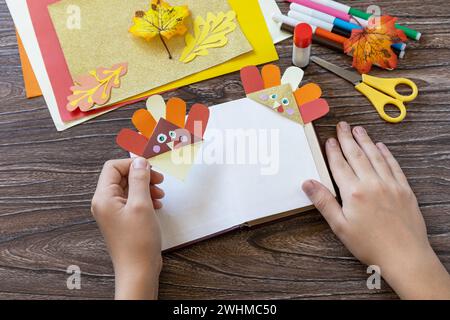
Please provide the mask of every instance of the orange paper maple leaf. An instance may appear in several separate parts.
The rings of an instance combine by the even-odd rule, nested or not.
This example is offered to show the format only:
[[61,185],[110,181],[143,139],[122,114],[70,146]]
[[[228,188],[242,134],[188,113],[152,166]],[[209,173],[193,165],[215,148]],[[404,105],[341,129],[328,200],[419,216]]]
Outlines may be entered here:
[[399,43],[407,40],[406,36],[402,30],[396,29],[395,24],[397,19],[391,16],[371,17],[367,27],[362,29],[353,29],[351,37],[344,43],[344,52],[353,56],[353,67],[357,69],[360,73],[365,74],[369,72],[374,64],[386,69],[396,69],[398,57],[393,51],[391,47],[393,43]]
[[68,98],[67,110],[72,111],[76,110],[78,107],[83,112],[90,110],[95,104],[102,105],[109,101],[111,94],[112,88],[118,88],[120,85],[120,78],[127,73],[128,65],[127,63],[121,63],[108,68],[110,69],[101,67],[89,72],[88,74],[77,77],[74,81],[75,85],[69,89],[74,93]]

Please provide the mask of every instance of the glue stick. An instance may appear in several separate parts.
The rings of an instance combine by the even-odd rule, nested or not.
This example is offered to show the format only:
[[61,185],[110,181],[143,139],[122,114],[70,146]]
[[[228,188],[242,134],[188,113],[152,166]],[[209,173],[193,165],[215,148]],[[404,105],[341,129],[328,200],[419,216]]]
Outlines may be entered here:
[[309,63],[311,51],[312,37],[312,33],[313,35],[312,29],[310,25],[306,23],[301,23],[295,26],[294,32],[293,55],[293,64],[300,68],[305,68]]

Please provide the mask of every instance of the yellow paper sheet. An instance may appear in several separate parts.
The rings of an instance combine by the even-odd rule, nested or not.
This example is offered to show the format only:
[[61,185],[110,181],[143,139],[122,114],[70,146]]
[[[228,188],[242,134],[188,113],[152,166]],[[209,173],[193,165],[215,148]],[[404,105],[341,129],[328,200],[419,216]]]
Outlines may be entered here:
[[[75,78],[99,67],[108,68],[118,63],[128,62],[128,71],[121,81],[120,87],[113,90],[108,104],[113,104],[145,91],[174,81],[225,62],[244,53],[253,50],[239,26],[232,32],[227,35],[228,42],[224,47],[209,49],[209,55],[199,57],[188,63],[178,61],[185,46],[184,36],[175,36],[166,42],[174,58],[170,60],[168,54],[160,39],[156,37],[149,41],[133,36],[129,31],[135,11],[149,9],[150,0],[64,0],[49,6],[49,11],[68,65],[71,75]],[[187,20],[188,30],[192,33],[192,20],[199,16],[206,18],[209,11],[215,14],[222,12],[228,12],[232,9],[226,0],[169,0],[171,6],[188,5],[192,16]],[[75,5],[80,8],[80,28],[67,28],[68,7]]]
[[146,92],[133,98],[135,99],[167,91],[212,78],[222,75],[237,71],[246,66],[251,65],[258,65],[278,60],[278,55],[257,0],[228,0],[232,8],[238,15],[238,20],[244,33],[254,50],[233,59],[225,63],[195,74],[189,76],[177,81]]

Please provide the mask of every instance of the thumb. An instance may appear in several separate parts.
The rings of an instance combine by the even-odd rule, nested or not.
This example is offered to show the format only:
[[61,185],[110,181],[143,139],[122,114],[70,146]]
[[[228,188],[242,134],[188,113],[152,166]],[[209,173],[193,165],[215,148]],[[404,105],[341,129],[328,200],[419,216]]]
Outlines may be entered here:
[[144,206],[147,204],[152,204],[152,201],[150,193],[150,180],[151,178],[150,165],[146,159],[142,158],[135,158],[131,164],[128,179],[128,204],[138,206]]
[[346,222],[346,220],[343,214],[342,208],[337,201],[331,192],[325,186],[318,182],[313,180],[309,180],[304,182],[302,186],[303,190],[328,223],[335,234],[341,231]]

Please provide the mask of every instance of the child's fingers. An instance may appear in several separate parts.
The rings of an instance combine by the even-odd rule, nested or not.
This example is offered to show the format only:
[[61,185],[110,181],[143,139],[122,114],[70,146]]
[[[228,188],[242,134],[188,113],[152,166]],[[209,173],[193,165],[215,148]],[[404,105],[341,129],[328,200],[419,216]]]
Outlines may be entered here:
[[364,152],[356,142],[352,134],[351,130],[350,125],[345,122],[340,122],[337,127],[337,133],[338,137],[343,153],[349,164],[355,173],[359,178],[370,177],[376,174],[372,166],[369,161]]
[[399,183],[409,187],[409,184],[405,175],[403,171],[397,161],[393,156],[389,149],[388,150],[387,146],[382,143],[377,143],[377,147],[380,151],[389,166],[391,171],[393,174],[395,178]]
[[123,178],[127,177],[130,167],[131,159],[122,159],[120,160],[110,160],[105,163],[99,178],[97,187],[96,192],[102,193],[103,195],[107,194],[110,190],[115,190],[115,188],[110,188],[111,185],[118,185],[122,187],[123,183]]
[[345,226],[347,222],[345,218],[341,207],[337,201],[328,189],[320,183],[313,180],[308,180],[302,185],[302,189],[327,221],[334,233],[338,235],[342,233],[342,231]]
[[343,155],[337,140],[332,138],[327,141],[326,146],[326,152],[329,165],[333,176],[340,190],[342,190],[352,182],[356,182],[358,179],[354,172],[345,159]]
[[393,175],[391,170],[384,157],[368,135],[366,131],[363,127],[355,127],[353,130],[354,137],[366,155],[376,172],[383,180],[387,182],[392,181]]
[[154,209],[156,209],[157,210],[162,208],[163,206],[162,202],[158,200],[153,200],[153,205]]
[[164,198],[165,194],[163,190],[160,188],[156,186],[152,185],[151,187],[150,185],[150,191],[152,199],[160,199]]
[[156,171],[152,170],[151,171],[151,184],[155,185],[156,184],[161,184],[164,180],[164,175]]
[[136,207],[140,208],[147,206],[151,206],[150,183],[150,166],[145,158],[137,158],[133,160],[131,165],[128,180],[128,197],[127,206]]

